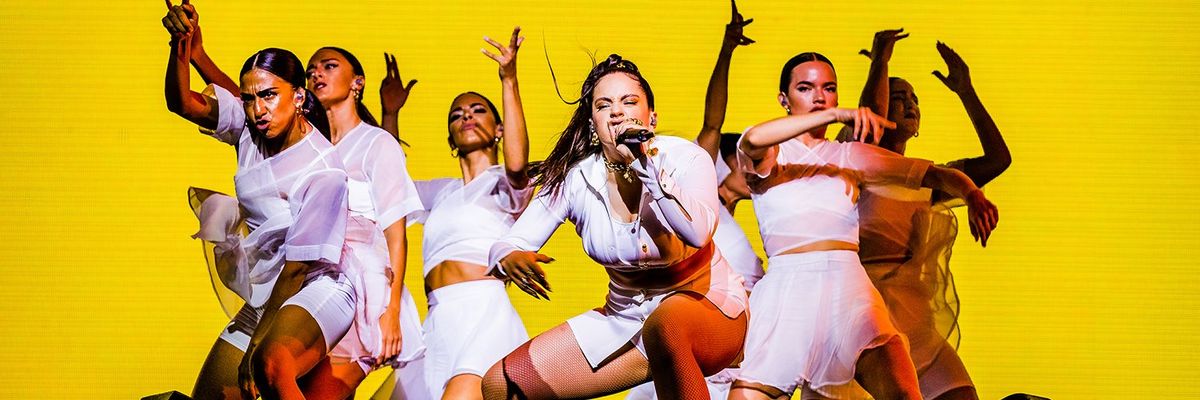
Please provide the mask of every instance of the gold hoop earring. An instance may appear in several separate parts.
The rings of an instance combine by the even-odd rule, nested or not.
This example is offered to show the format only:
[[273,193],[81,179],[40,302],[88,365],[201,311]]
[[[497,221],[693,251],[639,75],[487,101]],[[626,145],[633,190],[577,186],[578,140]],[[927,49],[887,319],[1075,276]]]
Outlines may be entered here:
[[459,158],[458,150],[455,148],[451,148],[450,150],[450,154],[452,158]]

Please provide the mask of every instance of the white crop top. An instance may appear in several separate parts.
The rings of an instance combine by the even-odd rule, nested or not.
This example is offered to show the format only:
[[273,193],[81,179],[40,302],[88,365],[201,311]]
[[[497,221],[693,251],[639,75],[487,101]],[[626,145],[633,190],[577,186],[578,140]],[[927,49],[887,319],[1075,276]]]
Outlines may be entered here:
[[859,239],[857,202],[860,184],[895,184],[914,189],[919,187],[931,162],[904,157],[881,148],[856,142],[842,143],[823,140],[809,149],[798,138],[794,138],[771,148],[757,165],[739,148],[738,154],[739,166],[746,174],[767,256],[778,255],[790,249],[825,240],[834,240],[857,244]]
[[488,251],[497,240],[507,232],[529,204],[534,192],[532,184],[522,189],[516,189],[511,185],[503,166],[495,165],[488,168],[466,185],[458,177],[419,181],[414,184],[424,207],[413,214],[412,221],[425,224],[422,247],[425,275],[442,262],[449,260],[466,262],[482,266],[488,266]]

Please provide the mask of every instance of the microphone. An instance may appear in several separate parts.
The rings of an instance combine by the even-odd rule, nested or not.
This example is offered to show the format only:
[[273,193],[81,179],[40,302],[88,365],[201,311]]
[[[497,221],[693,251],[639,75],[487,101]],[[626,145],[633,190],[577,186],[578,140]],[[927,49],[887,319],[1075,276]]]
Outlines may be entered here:
[[639,128],[631,128],[626,130],[617,137],[616,142],[619,144],[623,144],[629,146],[637,146],[649,140],[655,136],[654,132],[650,131],[649,129]]

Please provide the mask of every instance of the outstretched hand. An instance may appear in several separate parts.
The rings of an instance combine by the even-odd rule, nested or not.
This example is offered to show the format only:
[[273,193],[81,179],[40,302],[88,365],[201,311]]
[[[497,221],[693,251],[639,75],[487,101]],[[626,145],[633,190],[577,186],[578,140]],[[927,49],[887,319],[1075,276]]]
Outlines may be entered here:
[[984,196],[982,190],[977,189],[968,194],[967,199],[969,224],[971,233],[977,242],[981,242],[982,247],[986,247],[988,239],[991,233],[996,227],[998,223],[998,208]]
[[384,115],[397,113],[405,104],[413,86],[417,83],[417,80],[410,80],[405,84],[399,73],[395,56],[385,52],[386,77],[382,80],[380,87],[380,96]]
[[550,286],[545,278],[545,273],[539,264],[553,262],[554,258],[532,251],[521,251],[517,250],[507,255],[499,261],[500,271],[503,275],[498,277],[506,280],[534,298],[550,299],[546,291],[550,291]]
[[890,61],[894,48],[895,43],[902,39],[906,38],[910,35],[904,32],[904,28],[885,30],[875,33],[871,51],[863,48],[859,53],[873,60],[878,56],[882,57],[880,60],[884,62]]
[[969,68],[963,59],[952,49],[944,43],[939,41],[936,46],[939,53],[947,65],[948,74],[944,75],[939,71],[933,71],[933,75],[945,84],[950,89],[956,93],[961,94],[968,92],[973,89],[969,73]]
[[495,61],[499,64],[499,75],[501,79],[510,79],[516,77],[516,63],[517,53],[521,44],[523,43],[524,37],[519,35],[521,28],[518,26],[513,29],[509,44],[505,46],[486,36],[484,38],[485,42],[491,45],[497,49],[499,54],[494,54],[486,50],[481,48],[482,53]]
[[732,11],[731,20],[726,26],[725,35],[724,40],[726,44],[731,44],[735,47],[748,45],[756,42],[744,35],[744,27],[753,22],[753,18],[743,20],[743,16],[738,12],[735,0],[731,0]]
[[862,107],[855,109],[833,109],[835,113],[835,119],[839,122],[845,124],[853,123],[853,140],[865,143],[869,142],[876,145],[879,144],[884,134],[885,129],[894,129],[896,124],[877,114],[867,107]]

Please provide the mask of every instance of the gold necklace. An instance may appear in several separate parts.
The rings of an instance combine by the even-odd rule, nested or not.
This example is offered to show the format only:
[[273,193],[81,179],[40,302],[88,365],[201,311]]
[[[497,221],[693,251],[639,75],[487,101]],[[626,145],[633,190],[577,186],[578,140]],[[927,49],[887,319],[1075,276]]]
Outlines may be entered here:
[[631,169],[630,164],[620,164],[611,162],[606,159],[602,157],[602,160],[607,169],[615,174],[623,177],[626,181],[630,182],[634,181],[633,180],[630,173]]

